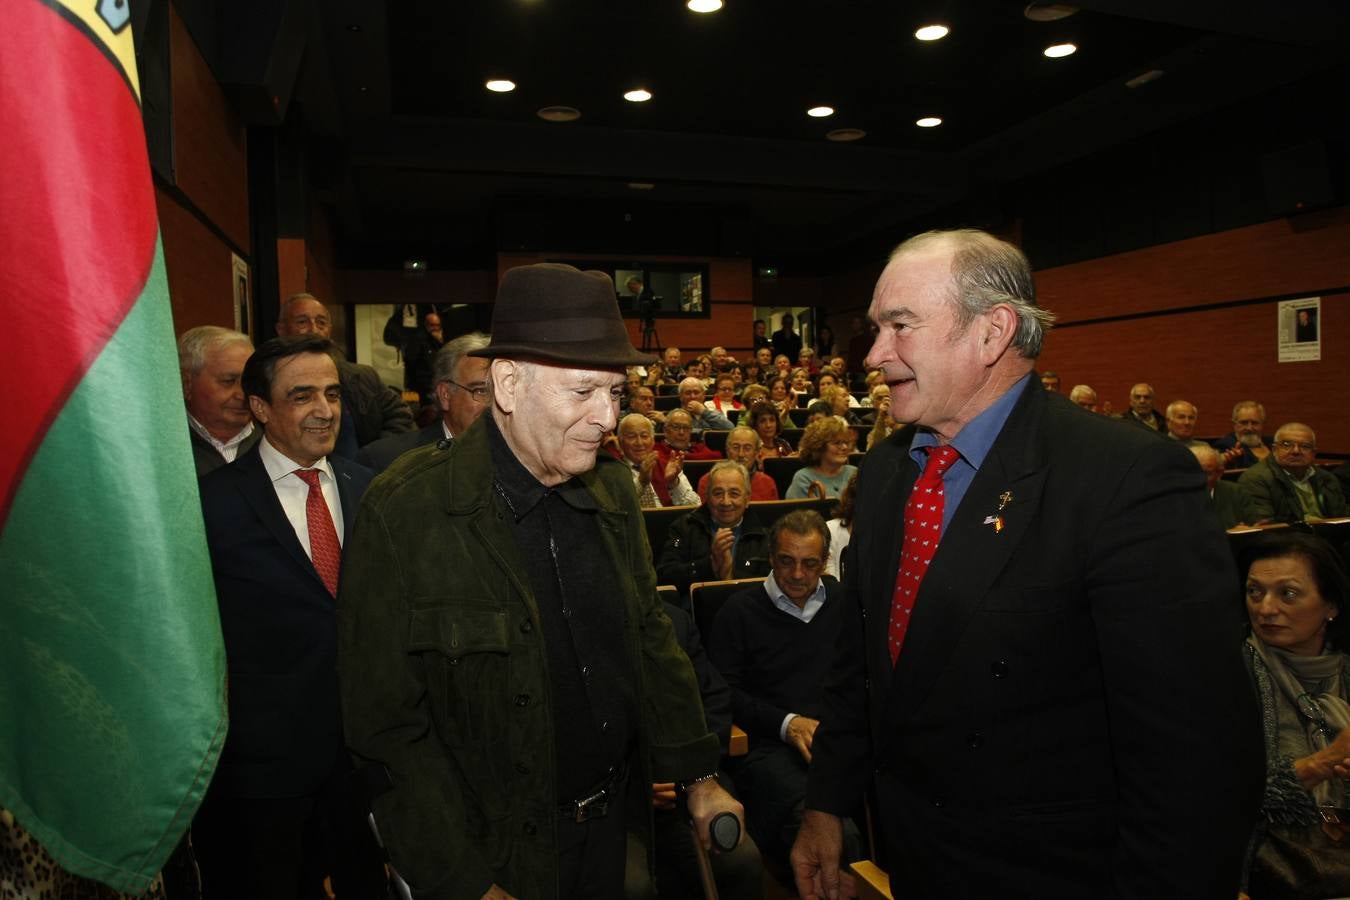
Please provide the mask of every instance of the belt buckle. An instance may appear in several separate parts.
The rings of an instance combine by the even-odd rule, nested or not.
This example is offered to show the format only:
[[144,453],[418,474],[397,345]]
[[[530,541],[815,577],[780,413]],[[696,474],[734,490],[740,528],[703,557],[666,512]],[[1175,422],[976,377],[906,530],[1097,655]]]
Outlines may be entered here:
[[575,802],[574,819],[575,823],[582,824],[592,819],[602,818],[607,814],[608,806],[608,792],[603,789],[583,799]]

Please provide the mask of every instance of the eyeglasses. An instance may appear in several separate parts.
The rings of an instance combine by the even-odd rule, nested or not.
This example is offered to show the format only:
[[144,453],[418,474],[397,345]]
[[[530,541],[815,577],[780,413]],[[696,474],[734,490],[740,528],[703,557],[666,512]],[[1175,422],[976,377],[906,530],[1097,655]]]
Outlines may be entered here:
[[1296,448],[1301,451],[1308,452],[1315,450],[1316,445],[1310,442],[1285,440],[1275,441],[1275,446],[1284,450],[1292,450]]
[[488,387],[485,385],[474,387],[465,386],[447,378],[446,382],[468,393],[475,402],[484,403],[488,401],[490,394]]

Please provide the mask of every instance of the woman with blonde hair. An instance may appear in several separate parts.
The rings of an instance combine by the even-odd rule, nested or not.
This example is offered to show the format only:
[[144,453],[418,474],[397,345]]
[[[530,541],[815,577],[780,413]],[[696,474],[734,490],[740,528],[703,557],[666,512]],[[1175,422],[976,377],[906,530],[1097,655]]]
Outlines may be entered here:
[[797,471],[785,495],[785,499],[797,499],[809,497],[829,498],[838,497],[858,470],[848,462],[857,440],[852,429],[836,417],[827,417],[809,425],[802,436],[798,450],[799,457],[805,462],[805,466]]

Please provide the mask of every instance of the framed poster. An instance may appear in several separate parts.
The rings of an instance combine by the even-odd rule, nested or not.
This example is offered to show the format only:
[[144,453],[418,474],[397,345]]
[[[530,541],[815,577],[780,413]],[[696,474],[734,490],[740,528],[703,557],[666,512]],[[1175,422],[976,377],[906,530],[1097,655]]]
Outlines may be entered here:
[[1319,297],[1280,301],[1277,306],[1278,362],[1320,361],[1321,357],[1322,320]]
[[252,337],[251,294],[248,264],[236,254],[231,253],[232,261],[234,312],[234,323],[235,329]]

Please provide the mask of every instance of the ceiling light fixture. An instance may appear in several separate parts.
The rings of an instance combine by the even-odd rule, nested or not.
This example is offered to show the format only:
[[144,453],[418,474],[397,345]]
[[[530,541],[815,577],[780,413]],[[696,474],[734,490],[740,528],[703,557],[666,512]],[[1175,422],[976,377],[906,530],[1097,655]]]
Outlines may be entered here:
[[807,110],[807,115],[816,118],[824,118],[833,115],[835,111],[833,107],[823,105],[813,107]]
[[1164,76],[1165,72],[1159,69],[1152,69],[1141,74],[1127,81],[1126,86],[1132,89],[1138,88],[1158,79]]
[[943,119],[936,116],[928,116],[918,119],[915,123],[918,127],[925,128],[931,128],[939,126],[943,123]]
[[919,28],[913,33],[916,39],[927,42],[939,40],[947,36],[950,30],[947,26],[940,24],[930,24]]
[[827,132],[825,136],[827,140],[838,142],[848,142],[860,140],[866,136],[866,132],[858,128],[839,128]]
[[1075,53],[1078,49],[1076,45],[1072,43],[1067,42],[1048,46],[1043,52],[1046,57],[1051,58],[1061,58],[1069,56]]
[[537,116],[547,121],[554,122],[564,122],[575,121],[581,117],[581,113],[578,109],[568,106],[556,105],[542,108],[537,111]]
[[636,103],[640,103],[648,101],[653,98],[651,92],[643,88],[635,88],[624,93],[623,96],[625,100]]
[[721,9],[723,5],[722,0],[689,0],[686,4],[687,8],[694,12],[703,14],[715,12]]
[[1078,12],[1078,7],[1069,4],[1050,2],[1032,2],[1024,10],[1024,15],[1029,21],[1046,22],[1057,21],[1068,17]]
[[509,79],[495,78],[485,82],[485,87],[490,91],[498,93],[506,93],[516,90],[517,84]]
[[628,182],[627,187],[633,190],[646,191],[654,190],[655,184],[650,182]]

